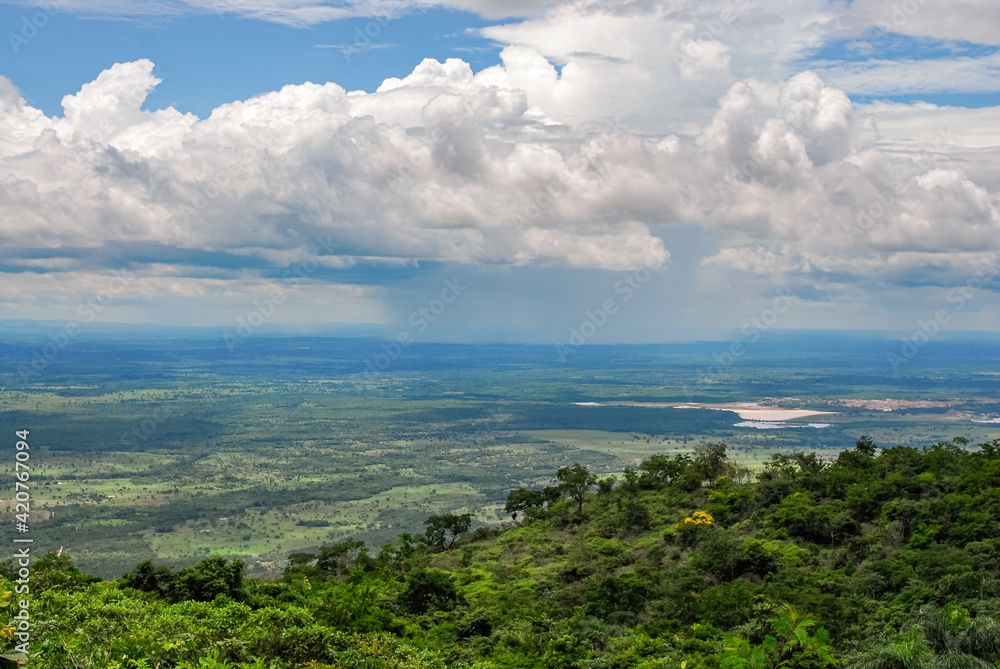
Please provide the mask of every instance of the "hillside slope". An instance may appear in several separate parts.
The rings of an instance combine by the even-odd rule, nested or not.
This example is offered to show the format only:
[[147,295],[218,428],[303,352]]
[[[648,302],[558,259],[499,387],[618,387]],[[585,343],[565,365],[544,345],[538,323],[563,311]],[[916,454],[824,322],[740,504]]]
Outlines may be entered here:
[[[961,440],[923,448],[878,448],[866,437],[831,463],[800,453],[776,457],[756,475],[726,459],[724,444],[702,445],[692,458],[653,456],[620,477],[598,480],[583,467],[560,468],[556,485],[538,491],[512,490],[507,506],[513,518],[507,530],[471,529],[468,515],[433,516],[423,536],[402,535],[376,552],[353,540],[290,556],[283,578],[272,582],[243,579],[242,563],[217,556],[177,572],[146,562],[116,581],[102,582],[78,571],[68,556],[51,554],[34,563],[30,666],[40,669],[177,667],[374,668],[470,667],[775,669],[783,667],[825,668],[836,664],[865,669],[979,668],[1000,666],[1000,628],[993,621],[1000,611],[1000,440],[972,447]],[[2,569],[8,579],[17,575],[10,560]]]

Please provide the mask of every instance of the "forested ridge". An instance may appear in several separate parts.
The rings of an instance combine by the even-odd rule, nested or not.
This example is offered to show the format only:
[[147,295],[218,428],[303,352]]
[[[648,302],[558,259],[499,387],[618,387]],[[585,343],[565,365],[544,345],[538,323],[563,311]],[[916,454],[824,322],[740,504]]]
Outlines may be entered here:
[[[961,439],[920,449],[899,446],[881,449],[866,437],[828,463],[811,453],[778,455],[756,472],[728,461],[724,444],[701,444],[691,456],[653,456],[617,477],[598,478],[581,465],[561,468],[552,487],[511,491],[506,507],[511,519],[503,530],[473,526],[475,518],[459,513],[428,517],[423,535],[404,535],[377,549],[349,540],[308,553],[292,554],[281,578],[271,581],[243,578],[243,563],[217,556],[178,571],[147,561],[113,582],[79,572],[69,555],[50,553],[33,563],[29,667],[43,669],[237,668],[338,668],[539,667],[547,669],[822,669],[835,666],[863,669],[988,669],[1000,662],[1000,465],[1000,440],[972,446]],[[14,628],[8,625],[2,662],[16,667]],[[15,566],[10,560],[1,566],[5,592],[14,590]],[[19,595],[0,597],[10,621]]]

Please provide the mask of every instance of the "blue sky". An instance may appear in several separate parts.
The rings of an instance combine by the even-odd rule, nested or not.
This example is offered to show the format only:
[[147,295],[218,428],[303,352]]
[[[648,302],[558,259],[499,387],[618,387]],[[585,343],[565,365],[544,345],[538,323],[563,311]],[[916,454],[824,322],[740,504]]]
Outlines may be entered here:
[[[0,70],[17,86],[28,102],[51,115],[61,115],[61,97],[78,89],[112,64],[147,58],[157,64],[157,75],[164,80],[146,102],[147,109],[170,106],[205,117],[219,104],[245,99],[292,84],[334,81],[349,90],[374,90],[387,77],[408,73],[425,58],[461,57],[478,70],[498,63],[500,46],[469,32],[492,23],[468,12],[431,8],[396,18],[356,17],[302,28],[245,18],[226,12],[181,17],[114,20],[80,17],[64,12],[57,15],[16,53],[6,43],[0,53]],[[0,25],[19,35],[23,20],[40,10],[0,4]]]
[[[146,108],[172,107],[206,117],[217,105],[247,98],[291,84],[333,81],[347,89],[373,91],[388,77],[405,75],[425,58],[462,58],[476,71],[498,64],[502,43],[482,37],[477,31],[497,23],[472,12],[430,6],[394,16],[360,16],[300,27],[242,17],[231,11],[212,11],[184,16],[141,17],[80,15],[64,11],[55,13],[30,41],[0,50],[0,70],[20,90],[28,102],[50,115],[60,115],[62,96],[75,91],[113,63],[147,58],[157,64],[156,76],[164,78],[147,100]],[[978,58],[997,53],[999,46],[958,40],[943,40],[870,29],[863,34],[846,37],[832,36],[813,48],[805,49],[796,63],[803,69],[840,62],[863,62],[881,59],[920,61],[962,56]],[[969,92],[930,88],[922,93],[853,95],[855,101],[889,100],[908,103],[921,101],[966,107],[983,107],[1000,105],[1000,90]],[[0,21],[11,44],[10,33],[21,35],[25,22],[38,14],[38,8],[0,3]]]
[[[60,322],[77,317],[86,301],[107,296],[99,321],[227,326],[276,301],[261,328],[294,329],[317,323],[372,323],[392,333],[456,279],[470,286],[423,335],[428,340],[564,341],[610,299],[615,308],[589,343],[728,337],[783,298],[793,304],[774,328],[870,328],[906,332],[969,292],[954,327],[994,331],[999,325],[995,273],[1000,244],[998,141],[1000,94],[999,18],[988,1],[968,0],[949,8],[919,2],[908,15],[886,0],[757,4],[730,0],[623,3],[450,0],[440,2],[206,1],[62,0],[54,13],[41,2],[0,2],[0,207],[1,303],[9,317]],[[650,267],[650,279],[625,289]]]

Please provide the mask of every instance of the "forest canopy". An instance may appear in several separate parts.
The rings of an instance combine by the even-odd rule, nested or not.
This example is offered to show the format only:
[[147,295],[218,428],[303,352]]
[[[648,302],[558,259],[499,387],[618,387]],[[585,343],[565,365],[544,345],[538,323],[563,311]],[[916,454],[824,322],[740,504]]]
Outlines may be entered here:
[[[778,455],[754,472],[727,459],[725,444],[702,444],[689,456],[652,456],[618,476],[600,478],[580,465],[558,469],[550,487],[510,490],[506,508],[511,520],[501,529],[476,525],[474,516],[457,512],[428,517],[424,534],[404,534],[377,549],[352,539],[289,556],[282,577],[270,581],[245,578],[243,562],[216,555],[180,570],[146,561],[115,580],[105,581],[77,570],[70,555],[52,553],[36,560],[32,569],[32,631],[29,658],[15,651],[14,597],[0,597],[8,622],[0,632],[6,645],[0,662],[13,667],[20,660],[38,669],[179,667],[283,669],[488,667],[734,669],[824,669],[835,666],[861,669],[990,668],[1000,659],[1000,440],[974,446],[961,439],[920,448],[878,446],[865,437],[829,462],[805,451]],[[10,559],[1,565],[4,592],[13,593],[16,567]]]

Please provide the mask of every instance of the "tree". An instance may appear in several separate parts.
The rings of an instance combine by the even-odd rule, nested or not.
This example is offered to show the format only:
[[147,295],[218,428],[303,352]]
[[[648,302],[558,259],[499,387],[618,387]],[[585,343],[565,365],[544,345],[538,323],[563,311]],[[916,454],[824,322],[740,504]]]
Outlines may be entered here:
[[766,636],[762,644],[754,645],[745,639],[731,638],[727,641],[724,653],[719,664],[724,669],[822,669],[837,664],[832,655],[833,648],[828,644],[829,636],[825,629],[817,628],[814,634],[809,634],[809,628],[816,626],[812,620],[799,620],[795,608],[786,603],[785,609],[770,621],[773,633]]
[[618,499],[618,511],[619,521],[622,527],[626,531],[641,531],[649,529],[651,522],[651,515],[647,507],[636,500],[631,498]]
[[545,502],[542,491],[526,489],[521,488],[519,489],[511,490],[508,495],[505,511],[511,514],[512,520],[517,521],[517,512],[525,512],[530,508],[539,508],[543,506]]
[[767,521],[778,527],[785,527],[790,535],[801,537],[813,541],[822,541],[828,536],[827,527],[828,517],[808,492],[797,492],[787,497],[779,504],[772,507]]
[[617,482],[616,478],[613,476],[608,476],[598,480],[597,484],[598,486],[598,494],[604,496],[610,494],[614,489]]
[[822,472],[826,465],[815,452],[807,454],[803,452],[796,452],[791,455],[798,465],[802,474],[816,474]]
[[877,649],[851,665],[851,669],[919,669],[927,664],[933,658],[933,654],[919,630],[913,629],[882,645]]
[[640,474],[635,470],[630,467],[626,467],[623,471],[623,481],[618,490],[625,495],[636,495],[639,491],[641,487],[640,480]]
[[979,447],[978,456],[984,459],[995,459],[1000,458],[1000,438],[994,439],[988,442],[978,444]]
[[589,490],[597,481],[597,477],[582,466],[577,463],[570,467],[563,467],[558,470],[557,474],[557,478],[561,483],[559,487],[569,496],[578,503],[578,513],[582,514],[583,503],[586,495]]
[[125,574],[121,579],[119,584],[120,588],[131,588],[145,592],[154,592],[166,598],[175,576],[172,569],[165,565],[154,565],[150,559],[137,565],[135,569]]
[[701,475],[703,480],[707,479],[710,485],[714,485],[719,476],[723,473],[726,461],[726,446],[723,442],[698,444],[694,449],[695,457],[693,463]]
[[654,489],[673,484],[684,472],[692,462],[690,457],[685,454],[678,454],[673,459],[661,454],[657,454],[647,458],[640,463],[639,468],[642,473],[641,481],[644,488]]
[[318,556],[316,554],[304,552],[290,553],[287,559],[290,568],[307,566],[310,563],[317,560]]
[[633,572],[629,572],[617,577],[606,577],[598,581],[592,581],[588,584],[586,595],[588,610],[602,617],[606,617],[616,613],[626,613],[637,614],[643,609],[653,593],[650,584],[639,575]]
[[870,457],[874,457],[877,451],[877,447],[869,435],[864,435],[855,442],[856,450],[861,453]]
[[441,570],[420,568],[412,571],[406,575],[406,584],[401,595],[401,600],[412,613],[422,614],[431,609],[446,610],[452,610],[458,602],[458,596],[456,588],[450,576]]
[[15,640],[15,632],[19,622],[13,618],[14,614],[13,610],[15,601],[13,597],[16,585],[5,578],[0,576],[0,609],[12,609],[3,613],[0,621],[0,667],[7,669],[20,667],[27,664],[28,656],[17,647],[19,639]]
[[[937,664],[952,666],[962,665],[973,666],[972,658],[977,658],[984,666],[994,666],[1000,659],[1000,626],[991,618],[984,616],[972,618],[966,609],[959,607],[951,607],[943,611],[926,608],[920,611],[921,619],[920,625],[931,648],[939,657]],[[949,661],[943,661],[946,656]]]
[[745,483],[750,483],[753,477],[754,471],[751,467],[738,464],[734,462],[726,462],[724,466],[724,475],[737,485],[741,485]]
[[561,499],[564,493],[562,486],[545,486],[541,492],[542,496],[545,503],[549,508]]
[[725,581],[733,581],[738,574],[737,568],[743,566],[744,550],[744,543],[740,539],[737,532],[731,529],[710,533],[699,547],[698,560],[695,562],[699,564],[703,561],[706,569],[712,571]]
[[472,517],[468,512],[464,514],[451,514],[431,516],[425,521],[426,530],[425,534],[429,544],[444,550],[452,547],[459,537],[470,528]]
[[921,609],[916,624],[905,630],[896,637],[882,644],[853,665],[852,669],[992,669],[1000,658],[1000,625],[988,617],[971,618],[967,610],[960,607],[951,607],[944,611],[927,608]]
[[68,554],[62,554],[52,551],[33,561],[31,577],[38,591],[54,588],[64,591],[70,591],[85,590],[91,583],[102,582],[101,578],[84,573],[77,568]]
[[167,595],[171,603],[188,600],[205,602],[212,601],[220,594],[237,601],[245,601],[246,597],[243,588],[243,574],[244,564],[242,560],[236,559],[230,563],[223,557],[217,555],[185,568],[176,573],[169,586]]
[[321,547],[316,566],[330,576],[341,576],[348,573],[350,569],[367,559],[368,555],[364,541],[360,541],[349,538],[330,546]]
[[587,659],[590,654],[586,643],[575,636],[565,634],[560,637],[549,640],[540,664],[541,669],[576,669],[582,666],[581,662]]

